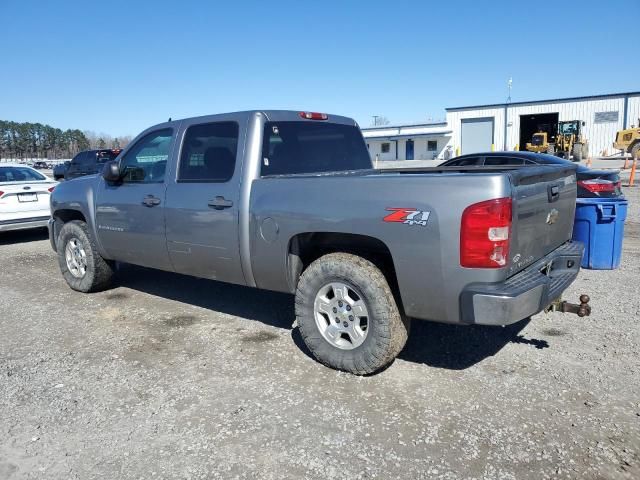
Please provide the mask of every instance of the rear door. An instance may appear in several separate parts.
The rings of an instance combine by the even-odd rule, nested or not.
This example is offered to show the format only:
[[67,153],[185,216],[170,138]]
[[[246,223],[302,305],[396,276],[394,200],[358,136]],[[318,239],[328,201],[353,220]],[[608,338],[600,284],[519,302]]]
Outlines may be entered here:
[[172,270],[167,250],[164,218],[165,198],[165,176],[168,160],[171,156],[175,137],[175,130],[171,127],[164,127],[147,133],[129,148],[126,153],[120,160],[120,169],[123,177],[121,182],[111,184],[101,180],[96,201],[96,223],[101,244],[112,258],[129,263],[167,270]]
[[241,122],[243,116],[225,116],[226,120],[204,122],[200,120],[184,121],[180,132],[181,144],[177,173],[168,185],[165,211],[168,251],[175,270],[181,273],[239,284],[245,284],[241,264],[238,233],[239,223],[239,204],[242,149],[240,140],[245,136],[245,123]]
[[531,166],[511,171],[510,175],[513,188],[513,217],[512,236],[510,250],[510,272],[514,273],[549,253],[571,239],[576,203],[576,179],[575,166]]

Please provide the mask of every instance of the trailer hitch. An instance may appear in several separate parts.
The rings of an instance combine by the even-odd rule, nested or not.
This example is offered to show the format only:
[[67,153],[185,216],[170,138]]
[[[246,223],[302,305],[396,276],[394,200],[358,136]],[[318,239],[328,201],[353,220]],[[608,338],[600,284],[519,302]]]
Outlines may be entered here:
[[590,298],[587,294],[582,294],[579,298],[581,304],[575,304],[565,301],[559,299],[553,302],[547,307],[546,311],[558,311],[564,313],[572,313],[576,314],[580,317],[590,316],[591,311],[591,307],[589,304]]

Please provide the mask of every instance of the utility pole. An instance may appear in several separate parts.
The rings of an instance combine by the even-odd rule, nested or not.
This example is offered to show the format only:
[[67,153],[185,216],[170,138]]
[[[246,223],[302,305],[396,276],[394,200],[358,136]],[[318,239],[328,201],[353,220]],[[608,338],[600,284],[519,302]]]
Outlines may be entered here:
[[381,117],[377,115],[374,115],[372,116],[373,120],[373,125],[376,126],[378,125],[378,119]]

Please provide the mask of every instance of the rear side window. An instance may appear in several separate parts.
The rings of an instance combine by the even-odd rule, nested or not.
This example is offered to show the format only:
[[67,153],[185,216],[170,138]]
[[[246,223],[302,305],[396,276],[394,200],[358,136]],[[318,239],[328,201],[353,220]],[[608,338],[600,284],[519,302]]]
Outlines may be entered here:
[[357,127],[349,125],[313,122],[293,121],[289,122],[266,122],[263,139],[261,175],[272,175],[295,174],[368,169],[372,168],[370,157],[361,133]]
[[90,164],[92,159],[91,154],[93,153],[90,151],[83,151],[85,152],[81,152],[75,156],[72,160],[72,164],[75,166],[82,166]]
[[46,179],[43,175],[36,171],[26,167],[0,167],[0,182],[25,181],[40,181]]
[[497,157],[486,157],[484,165],[489,166],[509,166],[522,165],[524,164],[524,160],[520,158],[496,156]]
[[183,143],[178,176],[178,181],[187,182],[207,182],[218,183],[225,182],[231,179],[234,174],[239,133],[239,125],[235,122],[218,122],[191,126],[187,129]]

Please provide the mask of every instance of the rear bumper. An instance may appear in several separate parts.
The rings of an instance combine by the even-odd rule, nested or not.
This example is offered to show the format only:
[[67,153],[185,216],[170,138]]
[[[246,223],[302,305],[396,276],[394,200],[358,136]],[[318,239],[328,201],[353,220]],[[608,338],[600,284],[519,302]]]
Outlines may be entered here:
[[49,216],[39,216],[37,217],[33,217],[0,221],[0,231],[6,231],[26,229],[44,227],[48,225]]
[[461,319],[464,324],[505,325],[514,323],[540,312],[560,296],[565,289],[574,281],[579,271],[584,247],[581,242],[568,242],[530,266],[503,282],[490,284],[482,283],[470,284],[462,292],[460,298]]

